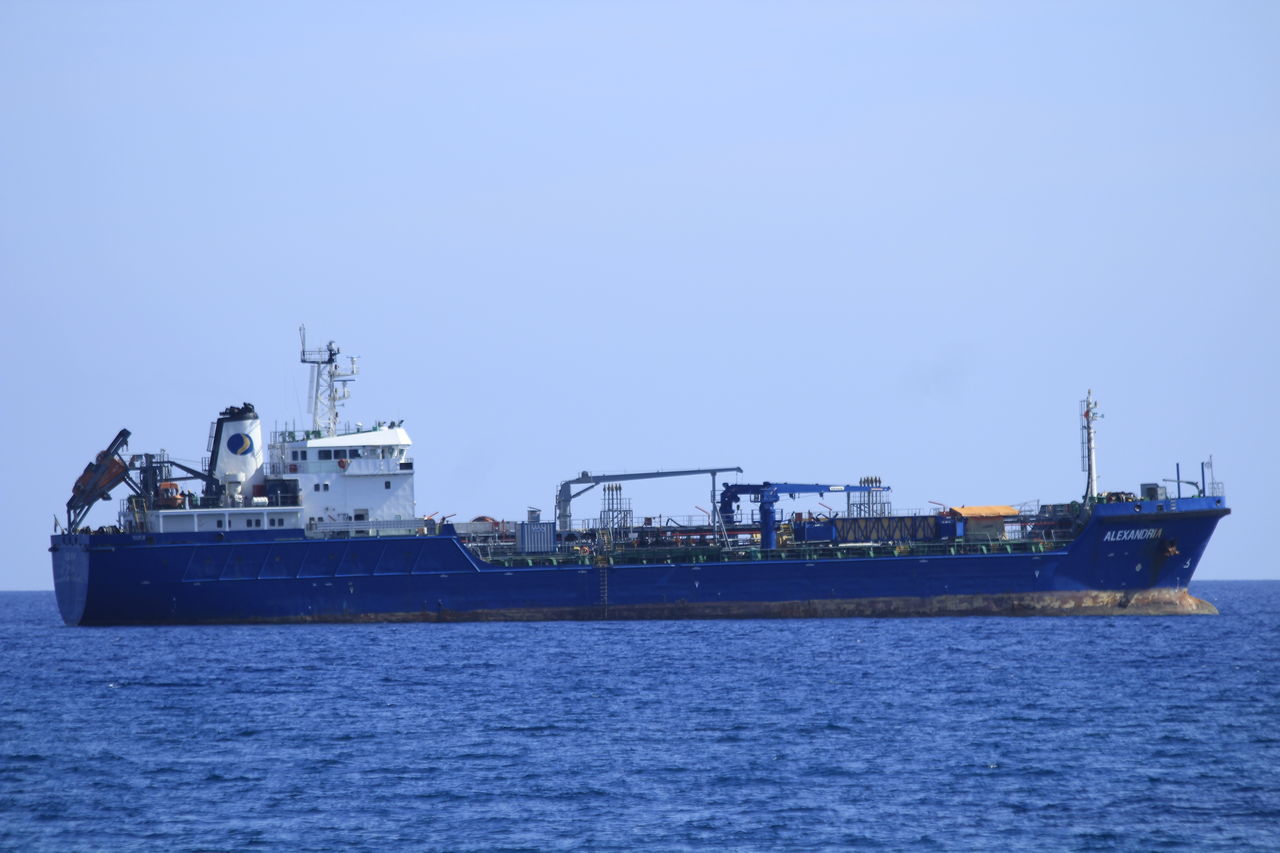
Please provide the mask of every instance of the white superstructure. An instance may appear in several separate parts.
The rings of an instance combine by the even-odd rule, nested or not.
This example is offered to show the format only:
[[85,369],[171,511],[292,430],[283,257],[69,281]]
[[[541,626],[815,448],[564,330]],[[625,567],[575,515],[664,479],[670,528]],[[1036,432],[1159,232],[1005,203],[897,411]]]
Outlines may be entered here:
[[[164,532],[215,532],[266,529],[304,531],[307,536],[370,536],[415,533],[425,524],[416,514],[410,437],[400,422],[377,422],[372,429],[337,429],[336,404],[348,396],[346,385],[354,375],[354,361],[350,373],[335,373],[338,349],[331,341],[321,358],[304,350],[302,362],[313,365],[312,386],[320,385],[323,419],[314,400],[311,413],[316,416],[312,430],[277,430],[265,450],[259,416],[251,403],[227,408],[211,426],[208,458],[201,472],[160,455],[137,456],[130,466],[141,474],[133,496],[122,502],[120,524],[124,530]],[[177,480],[202,480],[203,494],[182,490]],[[192,476],[174,476],[175,468]]]
[[322,529],[338,523],[357,530],[366,530],[369,522],[411,521],[418,526],[415,506],[410,436],[399,424],[378,424],[372,429],[316,437],[308,432],[302,437],[290,432],[278,433],[271,447],[271,473],[289,482],[296,482],[298,499],[305,525]]

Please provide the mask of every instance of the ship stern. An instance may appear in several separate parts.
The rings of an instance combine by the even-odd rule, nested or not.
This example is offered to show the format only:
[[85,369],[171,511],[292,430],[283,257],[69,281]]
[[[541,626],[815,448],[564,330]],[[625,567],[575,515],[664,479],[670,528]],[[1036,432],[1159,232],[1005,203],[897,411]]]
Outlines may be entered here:
[[86,547],[88,537],[83,534],[64,534],[52,536],[50,548],[55,592],[60,614],[66,626],[76,626],[81,624],[88,598],[89,578],[89,554]]

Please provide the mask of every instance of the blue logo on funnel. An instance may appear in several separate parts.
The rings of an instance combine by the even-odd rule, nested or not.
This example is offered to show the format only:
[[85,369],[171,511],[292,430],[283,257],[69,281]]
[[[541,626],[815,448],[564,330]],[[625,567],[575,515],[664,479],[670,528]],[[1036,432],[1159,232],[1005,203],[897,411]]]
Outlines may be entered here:
[[231,435],[227,442],[227,448],[231,453],[242,456],[252,453],[254,448],[252,439],[248,434],[242,433],[238,433]]

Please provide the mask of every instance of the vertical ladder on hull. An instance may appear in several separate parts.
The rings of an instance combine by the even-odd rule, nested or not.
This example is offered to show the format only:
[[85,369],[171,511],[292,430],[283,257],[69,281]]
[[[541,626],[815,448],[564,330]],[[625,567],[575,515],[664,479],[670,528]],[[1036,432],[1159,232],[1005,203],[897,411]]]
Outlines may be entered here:
[[599,550],[593,559],[599,573],[600,587],[600,604],[602,608],[602,618],[608,619],[608,570],[611,560],[609,555],[613,548],[613,539],[611,527],[605,526],[599,532]]
[[599,576],[600,598],[600,603],[603,613],[603,618],[608,619],[608,605],[609,601],[608,584],[608,578],[609,558],[604,555],[598,555],[595,559],[595,563]]

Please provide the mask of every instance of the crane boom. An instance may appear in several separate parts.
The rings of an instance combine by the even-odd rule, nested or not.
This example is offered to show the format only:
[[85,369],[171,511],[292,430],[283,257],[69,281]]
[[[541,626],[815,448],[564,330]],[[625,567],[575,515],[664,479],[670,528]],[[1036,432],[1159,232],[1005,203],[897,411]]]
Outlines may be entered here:
[[891,491],[890,487],[881,485],[877,479],[875,485],[771,483],[753,484],[725,484],[719,500],[720,517],[728,523],[734,516],[734,507],[742,495],[754,496],[760,501],[761,548],[772,549],[777,547],[776,503],[781,495],[812,494],[824,495],[829,492],[851,492],[862,493]]
[[[558,529],[562,531],[570,530],[572,521],[570,506],[572,499],[602,483],[610,483],[634,480],[708,474],[713,477],[713,492],[714,490],[714,478],[718,473],[733,472],[742,473],[741,467],[716,468],[595,475],[585,471],[575,478],[561,482],[558,488],[555,503]],[[573,485],[584,485],[585,487],[576,491],[571,490]]]

